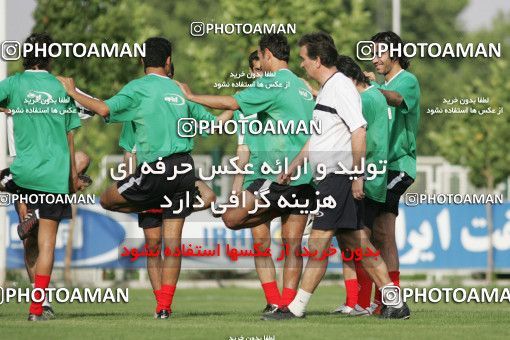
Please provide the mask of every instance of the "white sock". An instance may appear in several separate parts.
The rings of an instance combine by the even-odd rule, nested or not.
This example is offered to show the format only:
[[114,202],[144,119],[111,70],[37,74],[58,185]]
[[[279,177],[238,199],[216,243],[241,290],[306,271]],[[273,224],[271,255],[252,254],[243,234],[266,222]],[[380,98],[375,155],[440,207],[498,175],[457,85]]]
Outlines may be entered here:
[[309,293],[301,289],[299,289],[293,301],[288,305],[288,309],[295,315],[299,317],[303,316],[305,312],[306,308],[307,305],[313,293]]
[[[50,304],[46,295],[45,298],[45,299],[42,305],[47,307],[51,307],[51,302]],[[31,284],[32,286],[33,289],[35,286],[35,284],[34,283]]]
[[400,290],[399,289],[397,293],[392,289],[387,289],[384,287],[395,287],[394,283],[390,282],[389,284],[385,285],[382,287],[380,289],[382,296],[382,300],[386,302],[390,302],[390,307],[401,308],[403,305],[402,298]]

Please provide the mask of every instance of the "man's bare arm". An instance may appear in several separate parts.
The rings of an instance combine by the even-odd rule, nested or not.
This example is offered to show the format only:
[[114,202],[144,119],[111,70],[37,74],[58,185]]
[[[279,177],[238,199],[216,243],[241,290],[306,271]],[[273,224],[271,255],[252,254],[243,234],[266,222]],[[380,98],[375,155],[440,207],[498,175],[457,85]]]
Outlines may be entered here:
[[236,110],[240,108],[236,100],[231,96],[226,96],[204,95],[196,95],[192,94],[192,95],[186,97],[190,100],[197,103],[213,109],[228,110]]
[[67,133],[67,138],[70,156],[70,168],[69,183],[70,183],[69,187],[69,191],[72,193],[76,192],[80,189],[79,186],[79,180],[77,171],[76,166],[74,146],[74,136],[73,131],[71,131]]
[[[248,146],[243,144],[244,145],[238,145],[237,150],[237,157],[240,157],[239,158],[236,163],[236,164],[240,169],[244,169],[244,168],[249,161],[250,153]],[[244,178],[244,174],[236,174],[234,178],[234,180],[232,190],[238,193],[242,191],[242,186]]]
[[[126,169],[130,170],[131,169],[135,169],[136,167],[136,153],[133,153],[125,151],[124,154],[124,162],[126,166]],[[133,173],[130,171],[129,170],[128,175],[130,175]]]
[[216,117],[217,121],[224,123],[232,119],[234,111],[230,110],[226,110],[221,113],[221,114]]
[[[364,156],[365,158],[366,150],[366,129],[362,127],[357,129],[352,133],[351,137],[351,141],[353,161],[353,167],[358,167],[356,168],[361,169],[361,161]],[[362,199],[364,197],[363,186],[363,177],[360,177],[352,182],[352,191],[354,198],[358,199]]]
[[231,96],[201,95],[197,95],[193,94],[187,84],[181,83],[177,81],[175,82],[177,83],[188,100],[195,102],[202,105],[213,109],[230,110],[236,110],[240,108],[236,100]]
[[69,96],[89,110],[95,112],[100,115],[104,117],[109,116],[109,107],[101,100],[89,97],[77,91],[76,89],[74,80],[72,78],[58,77],[56,78],[61,82]]
[[287,173],[283,173],[279,175],[277,179],[278,183],[283,184],[287,184],[290,182],[292,174],[293,174],[298,167],[303,165],[304,163],[305,157],[306,159],[309,155],[309,140],[308,140],[303,147],[300,152],[292,161],[288,168],[288,169]]
[[403,98],[398,92],[380,89],[378,90],[385,96],[387,103],[389,106],[398,107],[402,104],[403,100]]

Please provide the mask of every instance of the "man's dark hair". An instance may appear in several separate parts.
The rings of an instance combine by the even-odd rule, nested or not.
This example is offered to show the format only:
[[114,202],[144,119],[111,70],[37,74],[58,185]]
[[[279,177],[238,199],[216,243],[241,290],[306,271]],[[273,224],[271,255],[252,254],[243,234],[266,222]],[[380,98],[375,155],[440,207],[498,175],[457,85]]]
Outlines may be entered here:
[[[395,33],[391,31],[387,31],[385,32],[380,32],[374,35],[371,39],[374,43],[384,43],[389,45],[398,46],[402,46],[404,44],[401,38]],[[404,55],[399,56],[395,55],[390,57],[393,60],[398,60],[399,64],[403,69],[407,69],[410,64],[409,58]]]
[[370,86],[370,80],[364,74],[362,70],[358,64],[351,58],[343,55],[339,55],[338,57],[336,66],[338,70],[346,76],[353,79],[359,83],[363,83]]
[[314,33],[306,34],[300,39],[299,43],[299,47],[306,46],[307,50],[308,57],[313,60],[320,58],[321,64],[327,67],[331,67],[336,65],[338,54],[335,46],[334,41],[330,35],[324,32],[316,32]]
[[273,33],[271,34],[264,34],[260,39],[259,44],[259,48],[263,53],[266,48],[278,59],[289,63],[290,51],[290,47],[288,43],[287,39],[284,34],[279,33],[277,34]]
[[[53,43],[53,41],[50,35],[46,33],[33,33],[25,40],[25,44],[29,44],[34,45],[31,51],[26,54],[23,59],[23,66],[25,70],[33,69],[37,66],[39,69],[48,70],[50,61],[50,57],[48,53],[49,49],[49,45]],[[46,44],[45,55],[41,55],[43,50],[43,44]],[[36,50],[38,50],[38,55],[36,55]],[[38,48],[35,47],[37,44]]]
[[153,37],[148,39],[144,42],[145,48],[145,57],[142,58],[144,63],[144,68],[151,67],[164,67],[166,63],[167,58],[171,57],[172,51],[171,43],[167,39],[160,37]]
[[249,63],[250,70],[251,69],[253,69],[254,65],[253,66],[254,61],[259,60],[258,53],[258,51],[256,50],[251,53],[250,54],[248,59]]

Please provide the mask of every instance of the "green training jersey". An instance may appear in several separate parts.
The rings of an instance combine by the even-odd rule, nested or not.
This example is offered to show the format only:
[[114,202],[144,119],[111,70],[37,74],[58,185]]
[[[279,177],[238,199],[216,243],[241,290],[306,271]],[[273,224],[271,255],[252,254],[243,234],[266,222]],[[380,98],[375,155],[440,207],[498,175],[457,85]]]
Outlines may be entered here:
[[[375,86],[370,86],[365,91],[360,94],[362,102],[362,112],[364,117],[367,122],[366,141],[366,165],[372,163],[376,165],[378,171],[382,171],[383,166],[387,168],[387,164],[381,163],[379,161],[388,161],[389,137],[389,107],[383,94]],[[386,198],[387,176],[387,170],[383,173],[379,174],[373,179],[365,181],[364,186],[365,195],[373,200],[380,202],[385,202]],[[367,176],[371,176],[368,172]]]
[[15,183],[22,188],[51,193],[69,194],[70,162],[70,154],[67,135],[70,131],[81,126],[80,121],[74,101],[67,94],[64,88],[55,76],[43,70],[28,70],[9,77],[0,82],[0,101],[7,100],[7,106],[13,114],[14,130],[14,143],[16,147],[16,156],[10,168]]
[[119,146],[125,151],[130,152],[128,153],[133,153],[133,151],[136,151],[135,146],[135,129],[132,122],[124,122],[122,125],[121,133],[119,139]]
[[[313,96],[303,81],[288,69],[280,69],[274,73],[274,76],[265,76],[258,79],[248,88],[234,95],[237,102],[242,112],[246,115],[257,113],[257,118],[264,126],[269,123],[276,127],[278,120],[285,124],[293,122],[296,127],[302,121],[308,126],[313,117],[313,110],[315,103]],[[279,165],[283,168],[286,158],[289,164],[298,154],[311,135],[301,132],[297,134],[287,133],[258,135],[250,146],[250,150],[256,153],[261,162],[266,162],[272,169],[277,170]],[[312,174],[307,164],[307,175],[303,174],[290,185],[308,184],[312,182]],[[260,178],[276,181],[277,175],[260,173]]]
[[381,85],[381,89],[398,92],[403,98],[401,105],[397,108],[391,107],[392,111],[392,118],[390,121],[390,137],[389,160],[388,169],[396,171],[405,171],[408,175],[414,179],[416,178],[416,139],[420,115],[420,88],[416,77],[411,73],[403,69],[389,81]]
[[[136,128],[133,122],[123,122],[121,133],[119,139],[119,146],[124,150],[131,153],[136,153],[135,140],[135,132]],[[207,119],[207,120],[212,119],[209,112],[203,106],[193,102],[188,101],[188,104],[191,110],[192,117],[201,117]],[[193,139],[190,140],[191,146],[193,148]]]
[[179,120],[182,118],[215,121],[215,117],[202,107],[201,109],[191,102],[185,99],[182,92],[174,80],[167,77],[154,74],[148,74],[125,85],[121,91],[113,97],[105,101],[110,111],[109,122],[132,122],[132,127],[134,131],[135,142],[138,164],[155,161],[160,157],[165,157],[176,153],[189,152],[193,149],[193,137],[179,137]]

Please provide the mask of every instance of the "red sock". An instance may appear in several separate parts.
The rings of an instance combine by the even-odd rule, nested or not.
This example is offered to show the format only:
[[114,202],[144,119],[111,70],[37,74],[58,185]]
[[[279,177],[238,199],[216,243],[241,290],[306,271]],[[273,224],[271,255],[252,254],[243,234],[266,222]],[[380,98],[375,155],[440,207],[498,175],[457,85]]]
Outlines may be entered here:
[[280,300],[279,307],[282,307],[287,306],[292,302],[295,297],[297,293],[297,290],[296,290],[289,288],[284,287],[282,293],[281,299]]
[[278,288],[276,280],[271,282],[263,283],[262,286],[266,298],[267,304],[276,305],[278,305],[281,299],[281,296]]
[[160,290],[153,290],[153,292],[155,296],[157,304],[156,309],[156,313],[158,313],[162,310],[164,309],[164,305],[161,292],[161,288]]
[[359,285],[360,289],[358,295],[358,304],[363,308],[368,308],[370,305],[371,294],[372,290],[373,282],[369,276],[363,268],[361,263],[359,261],[355,263],[357,278]]
[[392,280],[393,284],[394,285],[400,287],[400,279],[399,281],[400,272],[398,271],[392,271],[388,273],[391,280]]
[[158,208],[152,208],[154,209],[150,209],[143,211],[143,213],[152,214],[162,214],[163,210],[164,209]]
[[346,289],[346,301],[345,305],[350,307],[353,308],[357,304],[358,298],[358,291],[359,289],[358,284],[358,280],[356,279],[350,279],[348,280],[344,280],[345,285]]
[[166,285],[162,285],[160,291],[161,301],[161,305],[162,309],[165,309],[171,312],[171,306],[173,298],[176,288],[176,286]]
[[[40,302],[38,302],[32,301],[29,311],[31,314],[40,315],[42,314],[43,310],[43,309],[42,305],[44,301],[43,296],[45,294],[41,294],[39,291],[35,291],[37,292],[34,292],[34,298],[38,300],[42,299]],[[44,289],[48,288],[50,281],[50,276],[48,275],[40,275],[36,274],[35,276],[34,285],[34,289],[39,288],[44,290]]]

